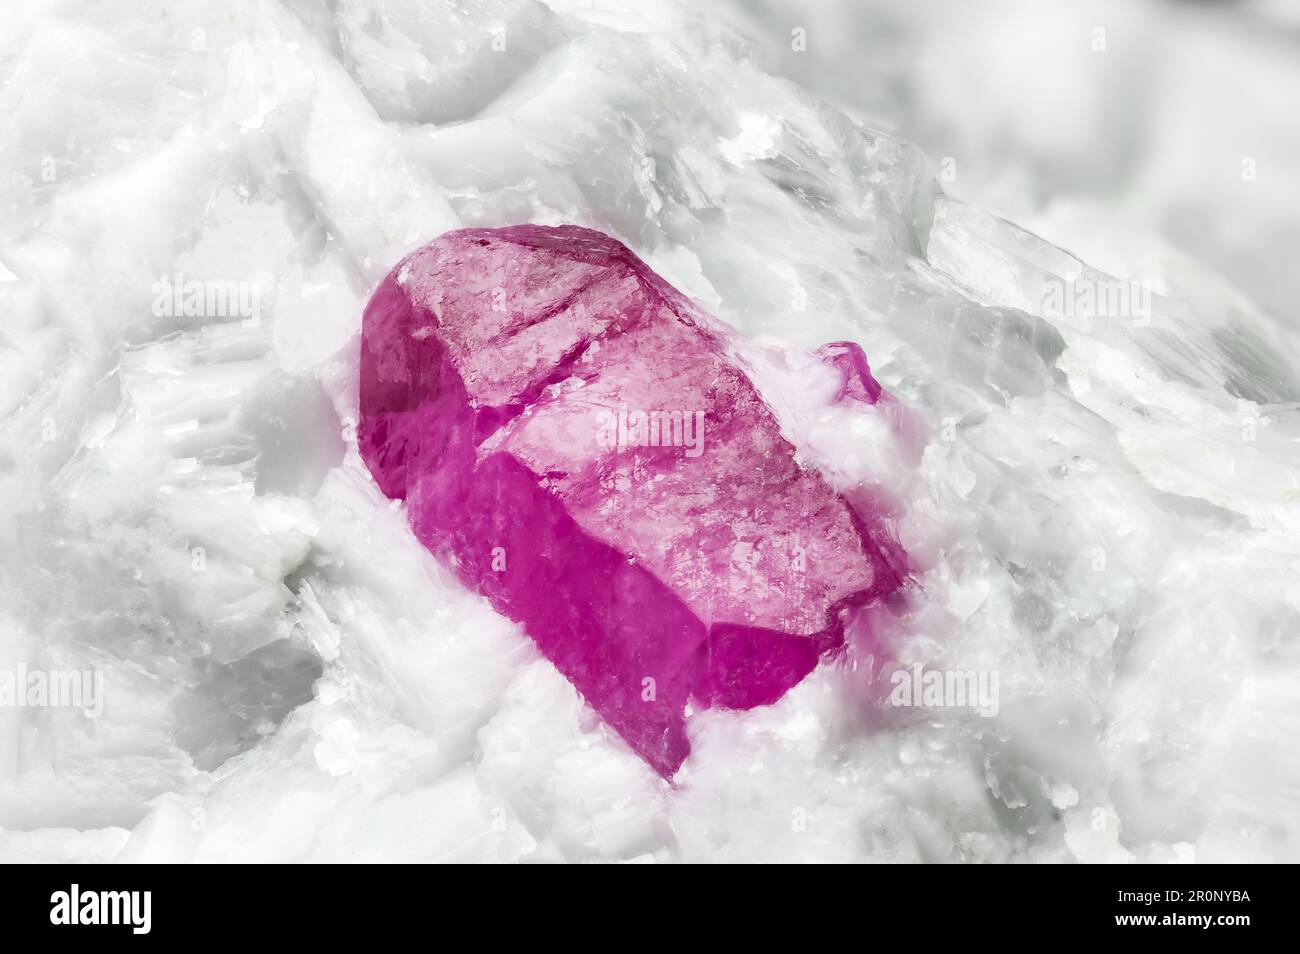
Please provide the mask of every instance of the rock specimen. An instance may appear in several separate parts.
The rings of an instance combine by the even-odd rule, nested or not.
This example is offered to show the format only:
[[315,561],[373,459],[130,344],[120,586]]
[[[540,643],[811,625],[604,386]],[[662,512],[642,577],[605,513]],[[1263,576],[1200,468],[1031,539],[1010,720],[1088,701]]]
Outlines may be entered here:
[[[745,708],[775,702],[843,641],[847,612],[898,587],[899,577],[873,539],[871,514],[860,514],[818,474],[804,466],[733,354],[734,332],[698,309],[616,240],[573,225],[452,231],[404,259],[378,288],[365,310],[361,359],[360,453],[386,496],[404,499],[415,535],[499,611],[517,622],[608,724],[659,773],[671,777],[689,752],[684,720],[687,706]],[[836,401],[876,402],[882,393],[857,345],[839,342],[818,352],[844,379]]]

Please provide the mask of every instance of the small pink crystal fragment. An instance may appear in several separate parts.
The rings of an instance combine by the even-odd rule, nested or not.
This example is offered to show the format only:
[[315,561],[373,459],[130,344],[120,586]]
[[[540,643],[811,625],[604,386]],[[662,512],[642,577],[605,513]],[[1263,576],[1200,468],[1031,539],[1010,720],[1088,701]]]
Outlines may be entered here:
[[[895,589],[901,581],[862,516],[816,472],[801,466],[775,418],[730,352],[734,334],[680,295],[617,240],[579,227],[518,227],[453,231],[405,258],[376,291],[365,311],[361,357],[360,453],[386,496],[404,499],[415,535],[503,614],[515,620],[608,724],[659,773],[671,777],[690,750],[684,726],[686,706],[746,708],[774,702],[813,669],[820,656],[841,646],[848,612]],[[874,403],[881,393],[857,345],[837,342],[819,353],[844,379],[837,398]]]

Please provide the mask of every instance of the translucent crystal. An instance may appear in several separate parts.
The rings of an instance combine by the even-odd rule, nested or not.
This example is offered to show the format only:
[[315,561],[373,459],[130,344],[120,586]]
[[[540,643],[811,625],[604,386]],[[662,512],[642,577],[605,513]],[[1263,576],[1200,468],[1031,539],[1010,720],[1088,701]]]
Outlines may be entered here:
[[[816,470],[805,467],[731,349],[734,335],[667,284],[618,241],[587,228],[522,226],[454,231],[404,259],[379,287],[364,314],[360,444],[364,460],[387,496],[406,499],[411,527],[428,548],[448,559],[463,580],[523,626],[542,651],[635,751],[664,775],[672,775],[689,751],[683,720],[687,705],[745,708],[774,702],[842,642],[847,612],[898,587],[900,577],[869,530],[876,515],[857,512]],[[837,342],[818,354],[843,380],[832,400],[873,404],[882,394],[858,345]]]

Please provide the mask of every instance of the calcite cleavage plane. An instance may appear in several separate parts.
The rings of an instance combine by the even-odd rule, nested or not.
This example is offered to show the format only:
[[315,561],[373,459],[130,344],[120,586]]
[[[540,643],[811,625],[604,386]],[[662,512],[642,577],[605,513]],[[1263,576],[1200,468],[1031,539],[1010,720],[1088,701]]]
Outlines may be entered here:
[[[514,620],[611,728],[658,773],[671,778],[689,752],[687,708],[748,708],[775,702],[843,642],[847,614],[900,586],[900,574],[870,519],[800,460],[734,354],[735,331],[697,308],[617,240],[577,226],[454,230],[406,257],[382,282],[363,313],[359,440],[361,455],[385,496],[405,500],[410,526],[418,539],[503,614]],[[837,342],[819,353],[844,379],[836,400],[873,404],[882,394],[859,347]]]

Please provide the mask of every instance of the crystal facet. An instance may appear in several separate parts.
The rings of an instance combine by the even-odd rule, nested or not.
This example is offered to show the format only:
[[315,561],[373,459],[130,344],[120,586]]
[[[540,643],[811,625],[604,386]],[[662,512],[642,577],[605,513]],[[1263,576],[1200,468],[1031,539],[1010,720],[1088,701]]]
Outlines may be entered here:
[[[801,461],[734,353],[735,332],[701,311],[614,238],[579,227],[517,227],[453,231],[405,258],[382,283],[365,310],[361,362],[360,452],[384,494],[405,500],[413,533],[499,611],[516,621],[609,725],[660,774],[671,777],[690,750],[684,723],[687,706],[745,708],[774,702],[841,644],[849,611],[898,587],[899,573],[870,528],[877,525]],[[835,400],[875,404],[882,394],[857,344],[836,342],[817,352],[844,380]]]

